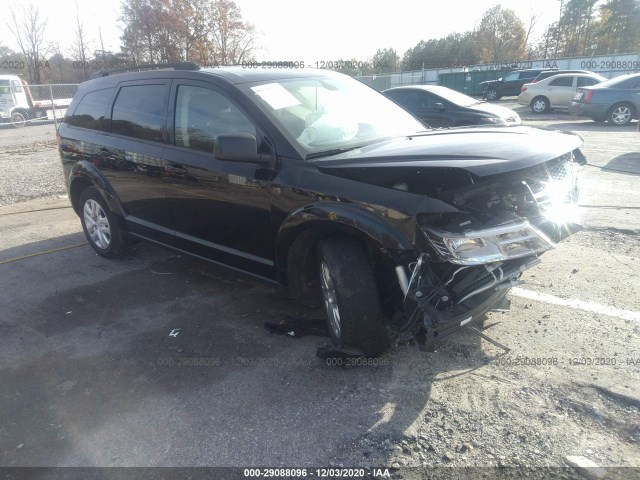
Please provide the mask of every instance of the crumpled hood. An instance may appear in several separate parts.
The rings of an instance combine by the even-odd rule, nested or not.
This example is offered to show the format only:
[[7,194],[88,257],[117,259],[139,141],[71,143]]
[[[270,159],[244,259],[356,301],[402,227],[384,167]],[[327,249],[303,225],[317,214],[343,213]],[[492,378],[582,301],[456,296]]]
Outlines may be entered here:
[[468,127],[424,132],[411,137],[402,137],[335,155],[309,160],[320,168],[425,167],[451,167],[465,169],[478,176],[487,176],[527,168],[550,160],[572,151],[582,145],[582,140],[578,135],[568,132],[522,126],[498,126],[496,127]]

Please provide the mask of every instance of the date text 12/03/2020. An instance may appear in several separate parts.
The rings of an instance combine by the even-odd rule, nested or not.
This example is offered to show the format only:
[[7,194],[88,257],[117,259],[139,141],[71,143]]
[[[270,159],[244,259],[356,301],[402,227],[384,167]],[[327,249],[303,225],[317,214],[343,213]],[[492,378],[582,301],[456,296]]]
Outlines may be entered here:
[[304,61],[255,61],[243,62],[239,65],[243,68],[256,69],[274,69],[281,68],[298,69],[309,68],[322,69],[337,70],[356,69],[361,70],[372,69],[374,70],[387,69],[395,66],[380,62],[361,61],[353,60],[323,60],[321,61],[306,62]]

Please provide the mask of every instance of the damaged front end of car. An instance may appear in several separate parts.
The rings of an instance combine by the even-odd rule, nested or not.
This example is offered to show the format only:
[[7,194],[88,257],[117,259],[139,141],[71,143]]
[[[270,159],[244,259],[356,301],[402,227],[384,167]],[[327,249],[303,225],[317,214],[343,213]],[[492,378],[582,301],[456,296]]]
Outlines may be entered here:
[[539,255],[555,247],[557,243],[580,229],[575,213],[578,194],[578,170],[586,161],[579,148],[544,163],[520,170],[480,178],[471,176],[465,184],[439,191],[436,197],[458,208],[457,213],[417,215],[417,256],[405,254],[395,265],[395,271],[402,295],[401,307],[389,327],[391,344],[400,344],[415,338],[423,349],[432,350],[439,339],[463,327],[473,325],[489,311],[509,311],[507,295],[510,288],[521,284],[522,273],[540,263]]

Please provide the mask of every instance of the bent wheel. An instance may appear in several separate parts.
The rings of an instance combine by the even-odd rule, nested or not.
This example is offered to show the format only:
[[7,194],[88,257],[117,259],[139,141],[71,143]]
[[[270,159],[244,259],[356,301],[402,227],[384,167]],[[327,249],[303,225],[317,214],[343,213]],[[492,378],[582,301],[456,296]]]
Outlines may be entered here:
[[321,241],[318,248],[320,281],[330,336],[334,345],[355,347],[367,356],[374,356],[383,352],[389,345],[388,335],[384,325],[377,288],[371,263],[357,241],[346,238],[332,237]]

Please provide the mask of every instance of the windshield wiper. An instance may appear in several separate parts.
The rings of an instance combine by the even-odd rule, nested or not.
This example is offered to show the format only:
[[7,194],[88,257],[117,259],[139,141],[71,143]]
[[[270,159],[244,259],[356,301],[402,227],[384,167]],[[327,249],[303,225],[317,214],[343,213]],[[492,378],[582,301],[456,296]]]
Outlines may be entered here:
[[308,154],[304,159],[312,159],[320,157],[337,155],[338,154],[357,149],[364,147],[366,145],[360,145],[358,146],[339,148],[318,152]]

